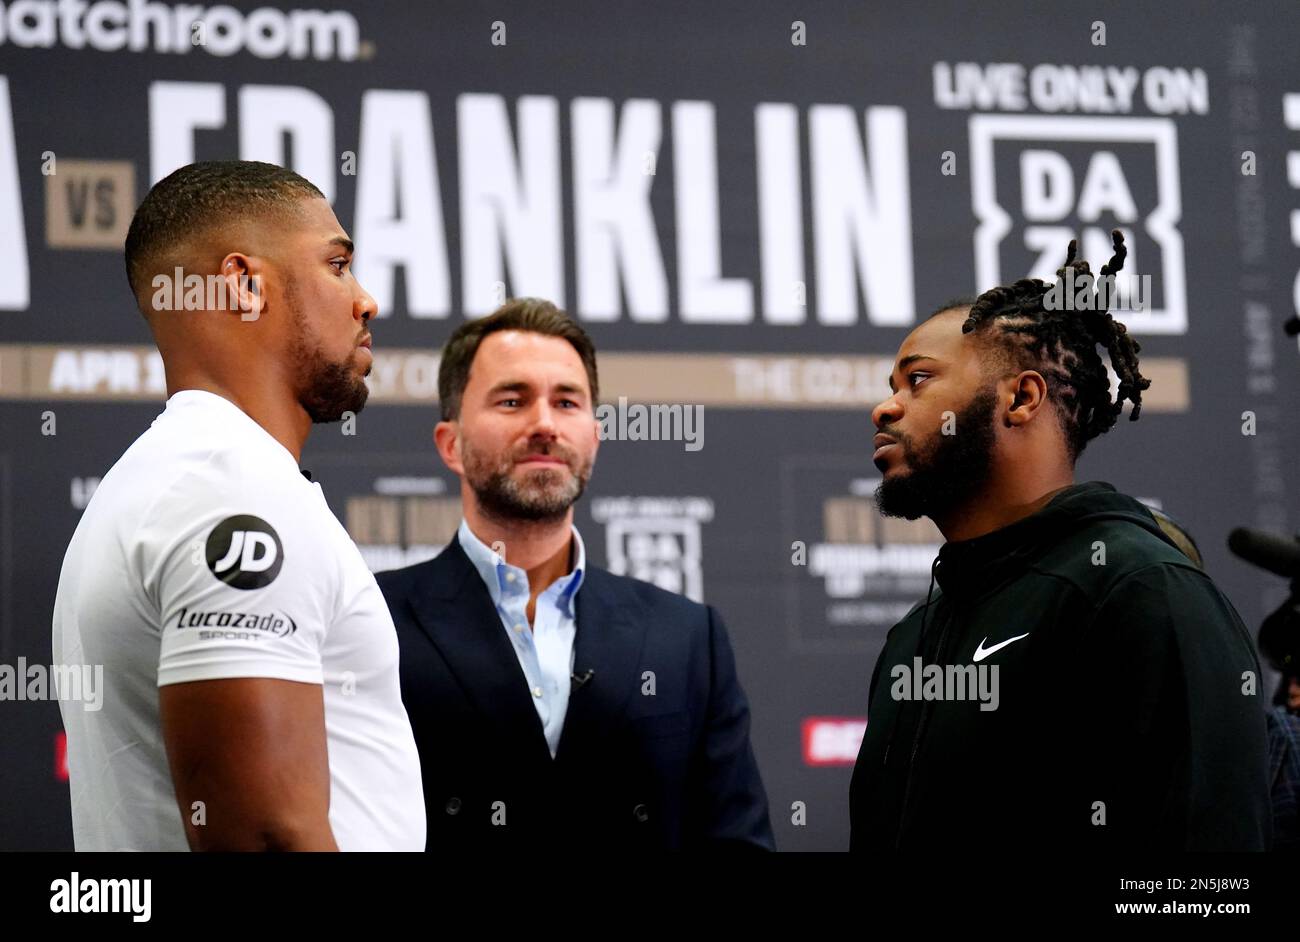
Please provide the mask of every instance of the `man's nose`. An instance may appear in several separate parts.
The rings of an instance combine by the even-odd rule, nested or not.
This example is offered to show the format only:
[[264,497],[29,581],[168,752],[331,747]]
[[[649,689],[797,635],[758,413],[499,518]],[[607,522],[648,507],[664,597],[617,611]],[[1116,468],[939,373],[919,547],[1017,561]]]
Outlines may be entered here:
[[377,316],[378,312],[377,302],[370,294],[358,285],[358,295],[354,302],[354,317],[361,319],[363,323]]
[[537,437],[543,437],[554,440],[557,434],[554,409],[544,397],[538,397],[534,402],[533,409],[531,410],[530,435]]
[[903,410],[895,394],[876,406],[872,411],[871,418],[874,425],[878,430],[902,417]]

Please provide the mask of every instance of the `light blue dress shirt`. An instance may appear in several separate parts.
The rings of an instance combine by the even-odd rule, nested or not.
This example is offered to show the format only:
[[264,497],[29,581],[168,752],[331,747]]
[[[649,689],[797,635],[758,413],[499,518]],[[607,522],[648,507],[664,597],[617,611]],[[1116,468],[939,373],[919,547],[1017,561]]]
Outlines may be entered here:
[[576,595],[583,580],[585,569],[585,547],[576,526],[572,530],[575,547],[575,563],[570,573],[554,582],[539,595],[535,608],[533,630],[529,631],[527,609],[530,593],[527,571],[510,565],[474,535],[463,519],[458,531],[459,543],[475,567],[487,588],[525,676],[553,759],[556,754],[568,706],[572,676],[576,627]]

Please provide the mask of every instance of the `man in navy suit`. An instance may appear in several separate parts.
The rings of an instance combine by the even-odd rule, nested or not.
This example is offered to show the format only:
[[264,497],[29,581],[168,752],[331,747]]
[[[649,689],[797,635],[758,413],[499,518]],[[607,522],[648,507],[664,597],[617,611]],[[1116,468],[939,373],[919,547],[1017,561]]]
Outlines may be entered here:
[[571,509],[589,480],[600,438],[594,410],[598,389],[595,349],[583,329],[546,300],[520,299],[457,329],[444,348],[439,377],[442,417],[433,434],[440,457],[460,478],[464,517],[456,536],[436,559],[377,576],[398,629],[402,694],[420,753],[428,825],[426,849],[684,849],[722,847],[774,849],[766,798],[749,739],[749,712],[723,622],[714,610],[661,589],[590,566]]

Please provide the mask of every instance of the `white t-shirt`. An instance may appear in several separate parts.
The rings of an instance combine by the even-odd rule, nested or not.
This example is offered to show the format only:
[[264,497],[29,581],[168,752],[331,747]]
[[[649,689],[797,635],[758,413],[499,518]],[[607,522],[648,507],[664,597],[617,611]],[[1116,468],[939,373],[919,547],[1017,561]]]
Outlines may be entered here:
[[259,677],[322,684],[331,786],[329,820],[340,850],[422,850],[426,833],[419,758],[400,696],[396,629],[375,579],[316,484],[306,481],[290,452],[232,402],[211,393],[188,389],[171,396],[164,411],[104,477],[86,508],[65,556],[54,610],[53,645],[55,665],[102,665],[104,689],[98,711],[72,700],[60,700],[66,736],[76,850],[188,850],[160,728],[158,689],[162,685],[221,678]]

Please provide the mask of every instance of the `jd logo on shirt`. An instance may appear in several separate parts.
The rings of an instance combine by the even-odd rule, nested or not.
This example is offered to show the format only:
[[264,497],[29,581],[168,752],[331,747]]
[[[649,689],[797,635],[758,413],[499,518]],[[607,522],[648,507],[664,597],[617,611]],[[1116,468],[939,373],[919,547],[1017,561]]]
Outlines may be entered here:
[[269,523],[254,515],[236,515],[225,519],[213,529],[206,542],[206,558],[209,569],[218,580],[236,589],[246,590],[266,587],[277,577],[283,562],[282,544],[276,532]]

